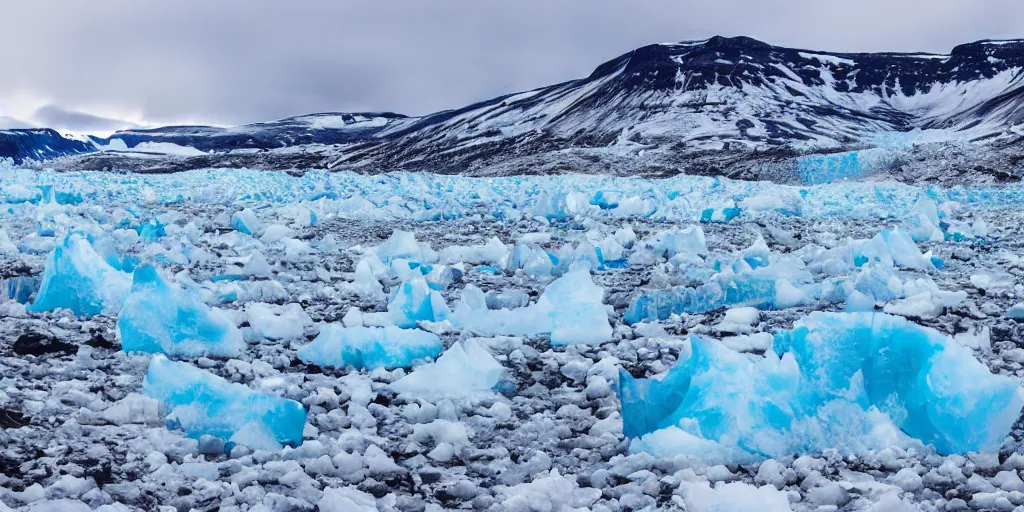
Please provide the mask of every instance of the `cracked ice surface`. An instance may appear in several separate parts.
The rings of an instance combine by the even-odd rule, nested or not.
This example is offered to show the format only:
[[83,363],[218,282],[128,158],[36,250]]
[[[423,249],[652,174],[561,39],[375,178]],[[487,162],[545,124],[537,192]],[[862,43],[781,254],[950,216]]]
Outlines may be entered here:
[[[682,509],[899,510],[1011,509],[1024,503],[1022,430],[1013,406],[997,407],[1024,372],[1024,256],[1020,232],[1024,187],[941,188],[866,181],[802,187],[680,176],[660,181],[592,176],[473,178],[424,174],[289,174],[222,169],[158,176],[6,170],[0,176],[0,236],[0,430],[0,502],[11,508],[44,509],[65,505],[108,510],[442,510],[677,510]],[[691,358],[691,335],[735,368],[710,391],[758,389],[739,368],[800,369],[805,377],[784,405],[805,413],[813,400],[846,403],[849,413],[817,424],[823,428],[882,426],[873,438],[774,435],[772,444],[728,430],[718,437],[711,420],[647,432],[644,444],[625,435],[619,371],[638,379],[661,379]],[[920,337],[870,336],[828,357],[818,349],[845,327],[822,326],[814,311],[878,316]],[[898,361],[931,362],[891,402],[873,394],[888,381],[866,370],[897,346],[931,347],[941,338],[943,351],[916,350]],[[118,330],[118,314],[135,318],[136,331],[161,340],[167,359],[131,349],[131,337]],[[212,391],[166,400],[143,385],[155,361],[166,389],[200,383]],[[132,272],[157,270],[152,293],[130,295]],[[925,404],[922,414],[902,415],[897,404],[920,403],[920,391],[954,390]],[[709,300],[700,308],[677,307],[677,298],[705,287]],[[291,411],[263,420],[256,402]],[[660,297],[651,309],[630,307],[642,297]],[[806,327],[810,334],[800,343],[781,341]],[[170,312],[147,319],[137,310]],[[174,351],[179,338],[195,350]]]

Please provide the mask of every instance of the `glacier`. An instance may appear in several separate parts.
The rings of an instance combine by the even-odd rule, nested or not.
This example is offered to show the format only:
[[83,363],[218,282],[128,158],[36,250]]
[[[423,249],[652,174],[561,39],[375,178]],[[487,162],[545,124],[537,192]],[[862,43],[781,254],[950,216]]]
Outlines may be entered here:
[[442,353],[443,346],[439,337],[432,333],[415,329],[403,329],[395,326],[377,327],[344,327],[334,324],[328,324],[322,328],[319,335],[310,343],[297,349],[297,354],[300,359],[308,363],[339,368],[344,368],[350,365],[358,369],[394,368],[409,367],[417,360],[436,357]]
[[210,356],[233,357],[241,354],[246,349],[241,332],[225,315],[203,303],[187,291],[163,278],[155,265],[145,264],[135,270],[130,290],[117,320],[117,329],[123,350],[127,352],[161,353],[173,356],[187,357]]
[[276,395],[254,391],[245,385],[231,382],[186,363],[172,361],[158,354],[152,357],[143,382],[143,388],[146,395],[159,401],[169,410],[166,419],[169,426],[182,429],[190,436],[198,439],[206,434],[228,442],[226,448],[234,444],[241,444],[253,449],[279,450],[281,445],[300,446],[307,415],[302,404]]
[[1024,407],[1024,394],[1017,379],[994,375],[965,348],[944,335],[901,318],[879,313],[814,313],[794,324],[793,330],[776,332],[772,349],[763,357],[741,354],[715,342],[693,337],[690,341],[691,354],[660,379],[637,379],[622,371],[619,386],[625,436],[635,439],[632,449],[665,454],[674,451],[744,460],[750,457],[777,457],[835,448],[844,453],[858,454],[891,446],[913,446],[911,439],[932,446],[941,454],[997,450]]

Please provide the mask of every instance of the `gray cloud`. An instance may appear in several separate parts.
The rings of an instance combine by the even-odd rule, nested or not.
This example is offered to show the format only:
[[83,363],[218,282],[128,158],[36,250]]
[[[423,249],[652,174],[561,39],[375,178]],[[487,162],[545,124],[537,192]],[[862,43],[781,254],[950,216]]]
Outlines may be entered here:
[[113,119],[75,111],[71,111],[55,105],[46,105],[36,110],[30,119],[36,125],[49,127],[58,130],[64,130],[103,134],[122,129],[135,128],[137,124],[118,119]]
[[855,2],[808,0],[692,0],[688,1],[546,0],[493,1],[473,0],[304,1],[287,3],[268,0],[180,0],[169,2],[51,0],[6,4],[0,27],[0,43],[7,49],[0,88],[0,113],[24,118],[43,105],[52,104],[71,111],[151,123],[200,122],[230,124],[258,121],[317,111],[386,110],[415,115],[460,106],[499,95],[584,76],[602,62],[644,44],[702,38],[714,35],[747,35],[780,45],[836,51],[947,51],[957,44],[984,38],[1024,37],[1024,4],[1018,0],[862,0]]

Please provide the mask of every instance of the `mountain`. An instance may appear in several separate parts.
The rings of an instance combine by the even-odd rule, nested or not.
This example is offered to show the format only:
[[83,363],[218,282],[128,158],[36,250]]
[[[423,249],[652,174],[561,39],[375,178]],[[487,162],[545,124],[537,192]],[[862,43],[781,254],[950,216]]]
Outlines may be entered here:
[[9,158],[17,162],[30,161],[47,161],[58,157],[81,154],[95,151],[95,146],[90,142],[68,136],[64,136],[52,129],[27,128],[21,129],[0,130],[0,158]]
[[[367,172],[402,170],[493,175],[516,173],[588,172],[654,175],[683,173],[808,182],[808,172],[837,173],[843,178],[881,172],[914,177],[972,173],[1003,181],[1024,175],[1020,146],[1024,128],[1024,41],[982,41],[955,47],[948,55],[888,53],[838,53],[781,48],[746,37],[715,37],[710,40],[645,46],[600,65],[588,77],[421,117],[406,117],[395,114],[317,114],[233,128],[183,127],[121,131],[106,139],[94,139],[96,145],[125,151],[91,152],[49,163],[52,167],[165,171],[222,166],[285,169],[323,168]],[[159,156],[161,147],[195,147],[196,153]],[[849,161],[829,155],[854,152],[857,167],[849,170]]]

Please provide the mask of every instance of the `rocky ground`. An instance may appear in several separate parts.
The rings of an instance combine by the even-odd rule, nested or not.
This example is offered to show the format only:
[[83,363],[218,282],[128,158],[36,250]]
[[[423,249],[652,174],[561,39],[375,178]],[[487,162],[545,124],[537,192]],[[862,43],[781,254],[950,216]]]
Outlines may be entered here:
[[[300,401],[308,412],[303,445],[278,452],[252,451],[239,444],[225,454],[223,440],[190,438],[166,425],[160,404],[140,393],[150,355],[122,352],[114,313],[80,318],[66,310],[32,314],[12,299],[0,305],[0,506],[30,510],[364,510],[435,510],[460,509],[510,511],[611,510],[700,510],[700,492],[731,481],[783,491],[793,510],[1010,510],[1024,505],[1020,421],[998,453],[941,456],[928,449],[917,451],[894,447],[857,456],[843,456],[837,449],[742,464],[632,453],[624,436],[616,387],[620,367],[636,375],[656,375],[674,366],[687,334],[719,339],[726,334],[715,329],[724,312],[675,316],[657,324],[626,325],[622,314],[641,288],[665,288],[681,281],[667,263],[596,271],[592,279],[604,289],[614,335],[609,343],[552,347],[547,337],[483,337],[456,329],[437,329],[447,347],[460,340],[477,338],[507,370],[506,384],[484,397],[429,400],[396,395],[388,386],[409,371],[335,369],[303,363],[295,351],[317,336],[320,322],[338,322],[349,310],[384,311],[387,301],[368,301],[345,289],[362,248],[379,245],[396,229],[408,230],[435,249],[477,243],[494,235],[510,247],[526,233],[550,232],[549,248],[580,241],[587,229],[612,231],[628,222],[565,220],[547,224],[529,218],[500,224],[474,217],[438,222],[341,218],[327,215],[311,226],[294,228],[293,237],[316,249],[296,257],[281,243],[258,243],[273,272],[246,280],[251,297],[221,306],[232,311],[249,344],[240,358],[203,357],[186,360],[226,379]],[[942,290],[966,290],[968,299],[933,318],[914,318],[917,322],[951,335],[989,331],[991,346],[974,352],[995,373],[1024,377],[1024,327],[1004,313],[1021,300],[1024,271],[1019,209],[962,207],[956,214],[964,220],[984,219],[991,233],[986,239],[921,243],[946,264],[931,276]],[[804,218],[774,214],[703,226],[711,253],[730,253],[745,249],[761,234],[775,254],[791,253],[811,242],[826,246],[846,237],[869,238],[892,220],[853,218]],[[199,231],[190,244],[212,256],[200,263],[161,260],[168,275],[184,270],[199,283],[222,272],[226,260],[239,255],[229,219],[236,207],[186,202],[149,207],[173,218],[172,241],[191,222]],[[302,338],[271,341],[254,336],[243,314],[246,301],[299,305],[312,321]],[[550,280],[512,271],[490,273],[472,271],[442,293],[452,305],[468,282],[486,291],[523,290],[536,298]],[[761,313],[755,332],[783,330],[813,310],[842,310],[842,304],[817,304]],[[44,270],[46,250],[5,254],[2,270],[11,290],[16,276],[37,276]],[[3,226],[12,241],[26,240],[38,229],[34,218],[6,216]],[[679,224],[633,218],[627,220],[640,240]],[[119,244],[120,251],[150,259],[156,254],[146,244]]]

